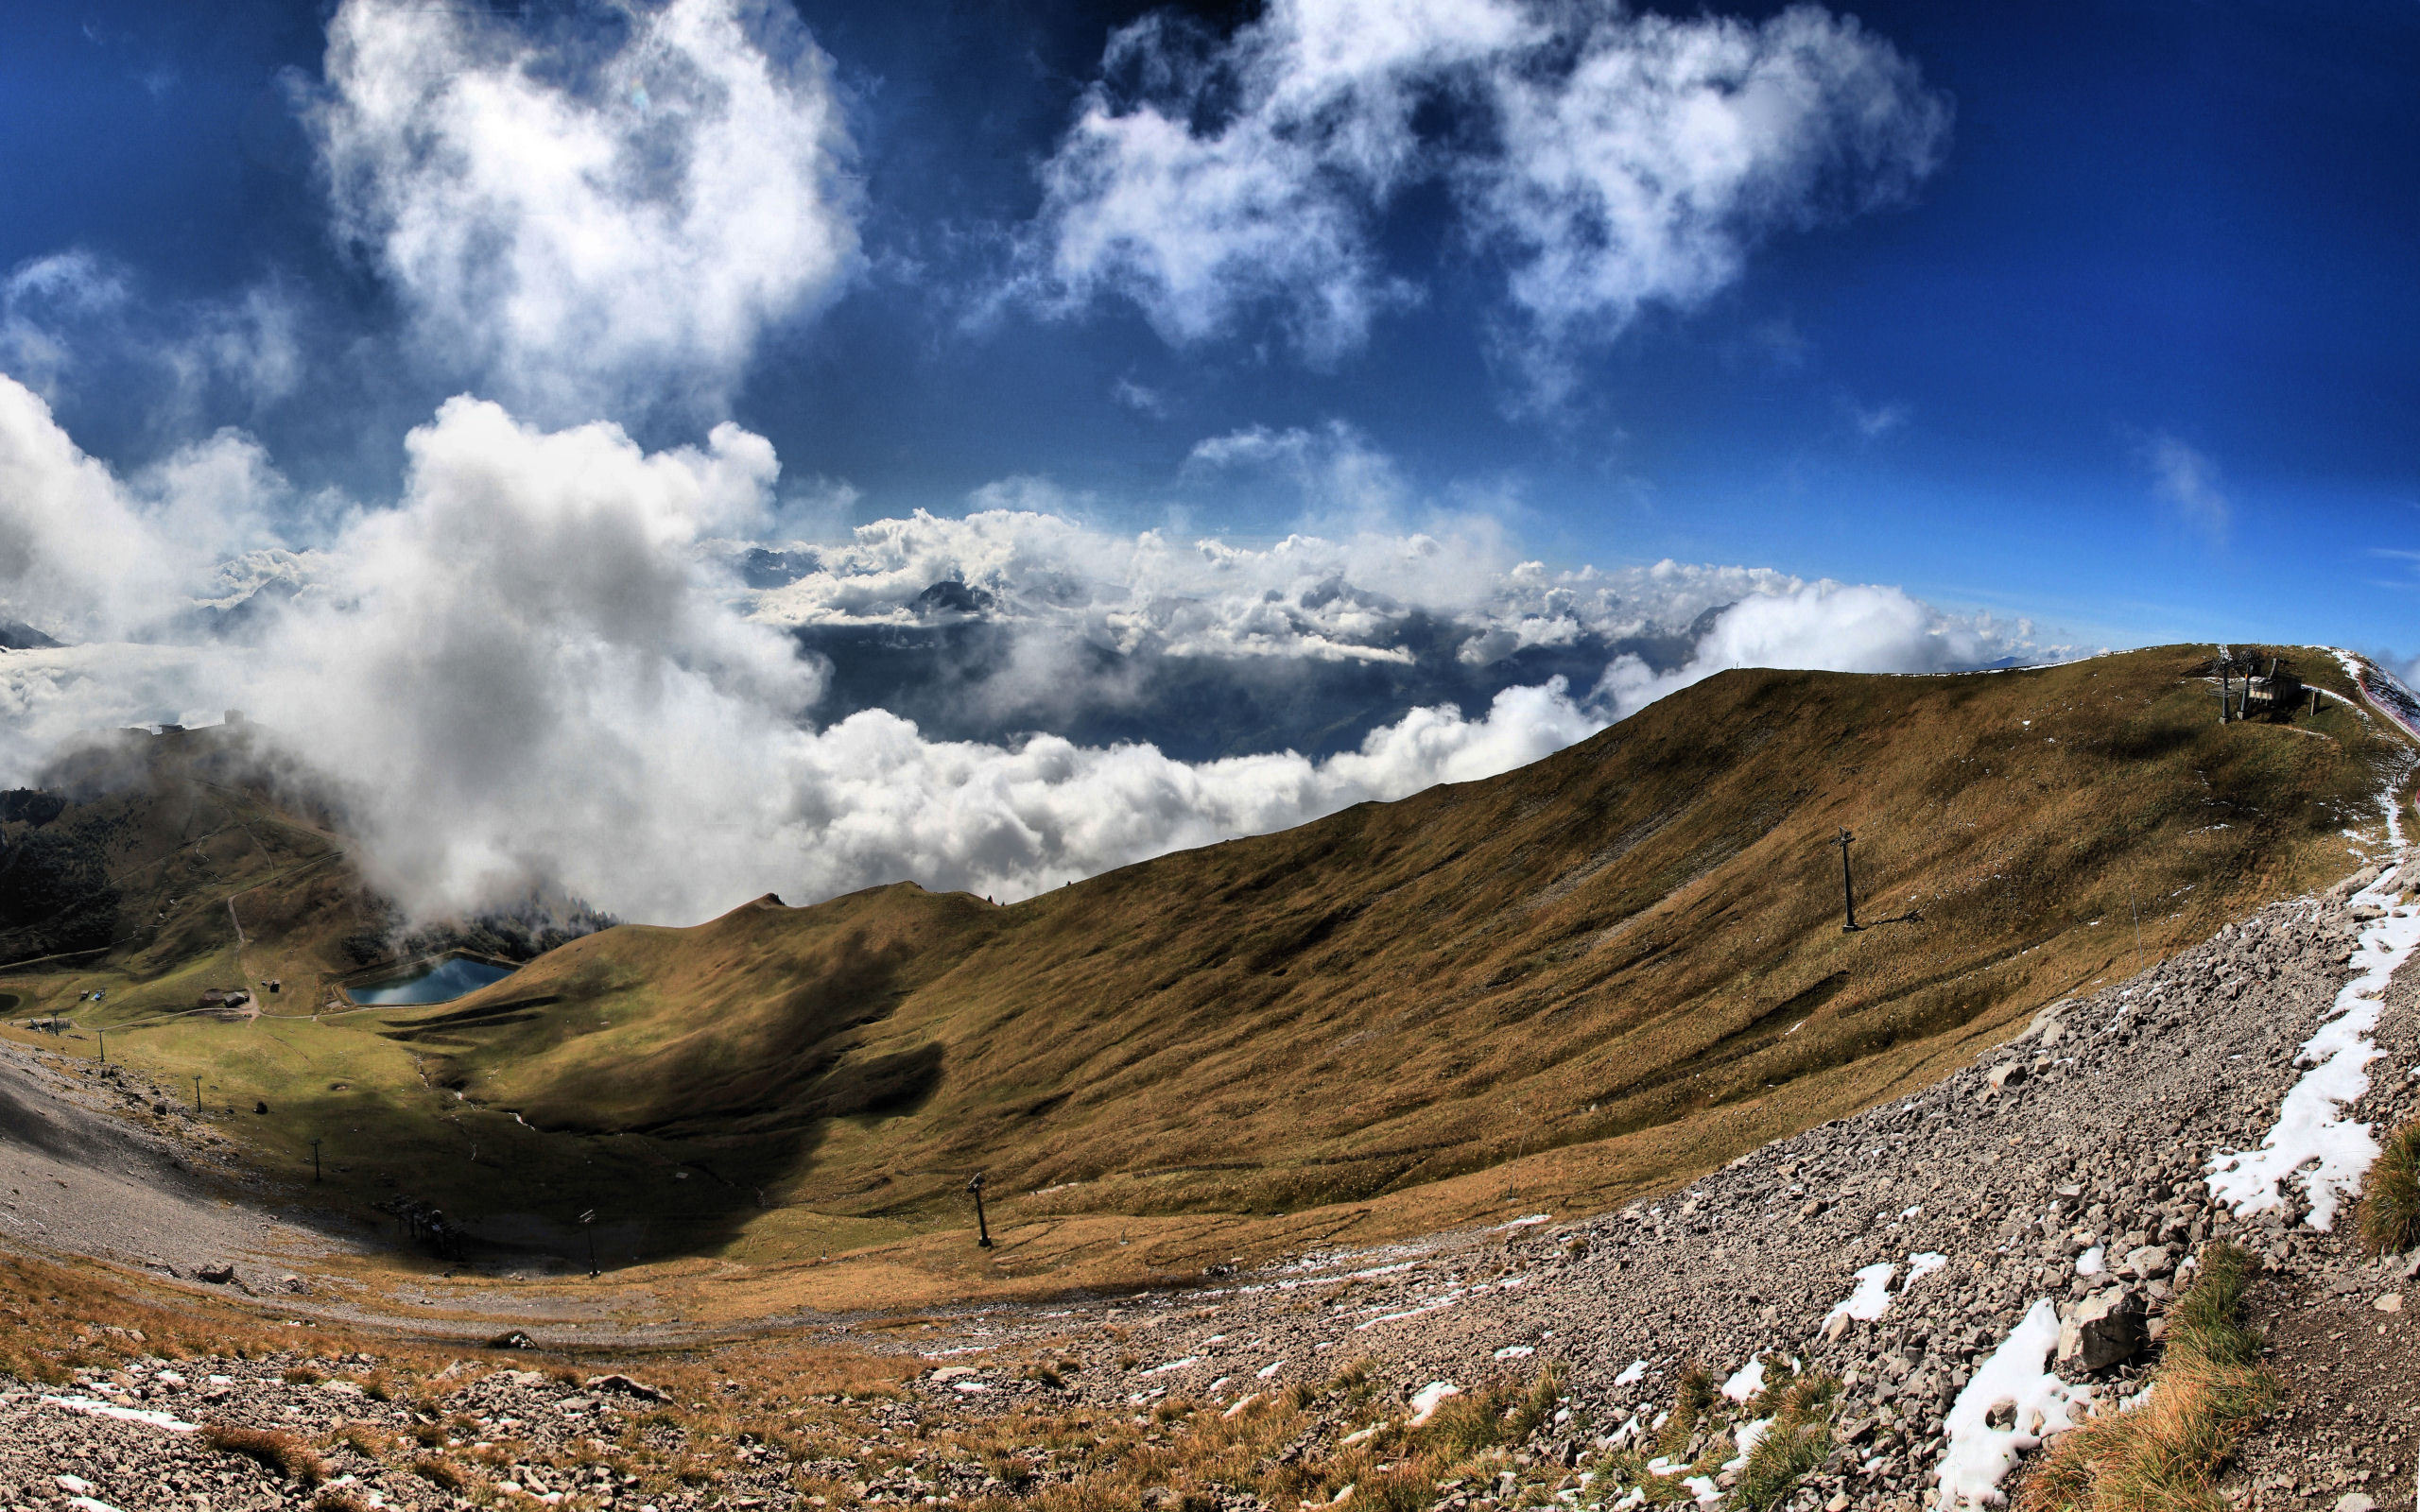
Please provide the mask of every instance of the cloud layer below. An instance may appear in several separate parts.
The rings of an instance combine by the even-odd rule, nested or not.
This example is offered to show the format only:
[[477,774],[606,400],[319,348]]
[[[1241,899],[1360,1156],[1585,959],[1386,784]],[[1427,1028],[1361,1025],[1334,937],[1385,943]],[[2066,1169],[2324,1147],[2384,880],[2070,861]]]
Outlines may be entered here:
[[[0,379],[0,611],[82,644],[0,655],[0,779],[25,782],[76,733],[133,722],[205,722],[240,706],[338,797],[372,880],[424,918],[461,913],[554,886],[634,919],[693,921],[767,889],[804,901],[902,878],[1011,899],[1167,850],[1295,824],[1352,803],[1495,774],[1582,739],[1648,700],[1737,662],[1916,672],[1976,664],[2022,649],[2024,627],[1956,621],[1889,589],[1810,583],[1755,570],[1680,567],[1558,574],[1511,558],[1491,533],[1301,535],[1265,546],[1098,532],[1054,513],[1000,508],[876,522],[834,543],[745,547],[772,520],[778,464],[764,439],[726,423],[700,446],[648,454],[610,423],[544,431],[482,401],[453,400],[410,437],[407,483],[391,507],[353,511],[309,552],[260,544],[259,511],[284,486],[240,438],[224,437],[157,476],[123,480],[78,449],[30,390]],[[1202,668],[1255,688],[1373,666],[1402,679],[1374,685],[1371,716],[1322,746],[1291,741],[1187,761],[1150,738],[1191,715],[1165,693]],[[948,738],[889,707],[832,708],[837,663],[813,634],[870,632],[937,666],[947,644],[916,634],[974,626],[994,637],[998,658],[951,686],[994,714],[985,738]],[[1143,737],[1085,742],[1064,732],[1087,697],[1129,708]]]

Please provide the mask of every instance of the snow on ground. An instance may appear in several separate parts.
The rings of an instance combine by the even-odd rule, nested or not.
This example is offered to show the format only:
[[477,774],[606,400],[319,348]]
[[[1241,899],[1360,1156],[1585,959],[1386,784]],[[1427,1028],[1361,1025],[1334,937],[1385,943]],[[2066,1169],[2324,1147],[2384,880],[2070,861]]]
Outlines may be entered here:
[[2386,669],[2341,649],[2330,648],[2367,703],[2412,737],[2420,740],[2420,696]]
[[1412,1415],[1409,1420],[1409,1426],[1418,1427],[1426,1423],[1448,1398],[1461,1394],[1461,1388],[1448,1382],[1431,1382],[1411,1399]]
[[1725,1381],[1720,1388],[1722,1396],[1735,1402],[1746,1402],[1764,1389],[1764,1364],[1761,1358],[1753,1360]]
[[2360,932],[2354,958],[2361,972],[2340,990],[2330,1016],[2299,1050],[2296,1061],[2312,1067],[2290,1091],[2258,1151],[2219,1151],[2209,1163],[2212,1193],[2242,1217],[2278,1206],[2289,1180],[2299,1182],[2308,1201],[2310,1227],[2329,1231],[2342,1198],[2358,1194],[2362,1177],[2380,1151],[2368,1124],[2345,1120],[2342,1110],[2369,1091],[2368,1062],[2381,1055],[2372,1039],[2389,980],[2420,944],[2420,916],[2395,906],[2404,868],[2395,865],[2354,897],[2354,902],[2389,910]]
[[1856,1285],[1849,1297],[1835,1306],[1826,1315],[1827,1324],[1833,1317],[1844,1315],[1854,1320],[1870,1322],[1880,1318],[1888,1309],[1891,1297],[1890,1283],[1897,1270],[1896,1263],[1883,1262],[1862,1267],[1855,1272]]
[[199,1432],[198,1425],[182,1421],[166,1413],[129,1407],[82,1396],[66,1397],[44,1395],[40,1400],[43,1404],[95,1417],[100,1417],[145,1424],[170,1432],[183,1434]]
[[1843,1316],[1859,1322],[1873,1322],[1883,1316],[1897,1295],[1948,1263],[1947,1256],[1933,1252],[1910,1253],[1907,1280],[1895,1293],[1890,1285],[1897,1271],[1896,1263],[1883,1262],[1862,1267],[1854,1273],[1857,1284],[1848,1297],[1834,1306],[1824,1318],[1827,1325],[1833,1318]]
[[[2076,1412],[2090,1400],[2091,1387],[2070,1385],[2049,1371],[2047,1363],[2057,1345],[2060,1324],[2055,1305],[2047,1297],[2037,1301],[1957,1397],[1945,1422],[1948,1445],[1940,1468],[1940,1487],[1945,1506],[2003,1506],[2008,1499],[1998,1486],[2022,1452],[2032,1450],[2049,1436],[2076,1426]],[[1995,1427],[1987,1420],[2003,1402],[2014,1407],[2006,1427]]]

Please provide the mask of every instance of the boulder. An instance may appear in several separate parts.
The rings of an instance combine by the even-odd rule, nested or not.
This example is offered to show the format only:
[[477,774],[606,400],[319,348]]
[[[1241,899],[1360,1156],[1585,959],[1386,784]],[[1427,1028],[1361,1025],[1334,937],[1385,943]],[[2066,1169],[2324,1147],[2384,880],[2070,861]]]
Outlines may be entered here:
[[232,1264],[221,1264],[200,1266],[194,1273],[197,1280],[213,1284],[228,1284],[234,1280],[234,1270]]
[[2129,1249],[2120,1268],[2127,1274],[2146,1281],[2170,1274],[2175,1263],[2174,1252],[2167,1246],[2147,1244]]
[[2141,1301],[2129,1288],[2114,1287],[2084,1298],[2062,1326],[2057,1355],[2057,1362],[2087,1371],[2098,1371],[2130,1359],[2149,1342]]
[[668,1393],[623,1374],[616,1373],[589,1378],[584,1383],[587,1390],[597,1392],[615,1392],[643,1400],[660,1402],[671,1400]]

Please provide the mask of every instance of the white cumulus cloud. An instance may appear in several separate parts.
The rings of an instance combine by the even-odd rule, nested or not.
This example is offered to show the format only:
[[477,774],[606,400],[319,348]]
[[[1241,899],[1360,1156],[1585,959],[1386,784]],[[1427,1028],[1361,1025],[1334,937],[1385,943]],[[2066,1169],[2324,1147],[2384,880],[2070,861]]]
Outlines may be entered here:
[[[1360,343],[1376,313],[1419,292],[1388,268],[1377,244],[1380,215],[1409,185],[1441,179],[1450,189],[1463,240],[1501,259],[1505,300],[1521,338],[1501,344],[1538,398],[1555,397],[1576,348],[1612,338],[1649,302],[1689,307],[1736,279],[1754,243],[1775,230],[1864,210],[1902,196],[1939,163],[1951,111],[1907,57],[1852,19],[1802,4],[1760,23],[1636,14],[1602,0],[1522,4],[1512,0],[1274,0],[1263,15],[1219,42],[1162,12],[1117,32],[1068,132],[1044,169],[1045,201],[1036,225],[1040,283],[1063,306],[1111,293],[1132,301],[1171,342],[1194,342],[1230,330],[1246,311],[1274,305],[1307,355],[1327,361]],[[1461,129],[1423,132],[1424,107]]]
[[1722,671],[1742,666],[1896,674],[1940,673],[1986,666],[2021,652],[2037,652],[2030,621],[2001,622],[1989,615],[1959,616],[1945,613],[1892,586],[1846,585],[1825,579],[1748,596],[1723,610],[1698,642],[1686,665],[1658,675],[1634,657],[1620,657],[1609,665],[1596,691],[1599,699],[1621,715]]
[[364,248],[402,297],[425,349],[445,370],[478,379],[513,403],[559,419],[669,402],[713,411],[739,380],[763,329],[831,300],[857,265],[852,148],[827,60],[786,7],[744,0],[688,0],[619,8],[618,27],[528,30],[473,9],[392,0],[346,0],[329,23],[324,91],[307,110],[343,236]]

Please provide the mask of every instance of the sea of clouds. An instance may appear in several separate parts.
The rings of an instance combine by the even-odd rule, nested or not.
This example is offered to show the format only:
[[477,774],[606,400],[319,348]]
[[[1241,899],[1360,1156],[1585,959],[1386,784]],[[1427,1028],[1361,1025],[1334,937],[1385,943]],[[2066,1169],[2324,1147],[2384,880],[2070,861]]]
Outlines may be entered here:
[[[1734,665],[1929,673],[2042,655],[2029,626],[1945,613],[1896,590],[1720,564],[1549,569],[1485,509],[1435,507],[1353,429],[1241,431],[1201,442],[1187,476],[1256,470],[1302,497],[1300,527],[1279,540],[1204,538],[1149,502],[1070,501],[1032,477],[980,489],[962,507],[795,535],[772,445],[721,418],[770,328],[810,321],[863,275],[862,200],[836,66],[786,8],[730,0],[633,5],[589,27],[393,0],[346,0],[331,14],[323,77],[298,90],[337,238],[394,300],[394,355],[465,389],[413,430],[395,498],[301,496],[251,435],[219,429],[129,471],[85,453],[53,411],[125,294],[109,268],[72,248],[9,278],[0,326],[0,618],[59,644],[0,653],[0,783],[35,782],[61,749],[99,730],[250,713],[282,761],[336,796],[364,872],[416,918],[441,919],[552,890],[633,919],[688,923],[770,889],[797,902],[903,879],[1011,900],[1153,855],[1508,770],[1582,740],[1652,700]],[[1505,338],[1538,360],[1516,383],[1550,400],[1578,348],[1613,339],[1644,303],[1686,307],[1729,283],[1765,234],[1895,198],[1938,160],[1948,110],[1888,43],[1814,6],[1753,23],[1636,16],[1612,4],[1284,0],[1225,40],[1156,17],[1118,33],[1040,178],[1033,221],[1007,232],[991,307],[1063,317],[1100,298],[1136,301],[1173,343],[1196,342],[1271,307],[1308,361],[1334,362],[1412,288],[1375,262],[1374,221],[1411,184],[1443,185],[1464,247],[1500,268]],[[268,286],[190,313],[185,334],[147,343],[195,374],[180,404],[245,373],[257,401],[306,394],[290,289]],[[1414,130],[1425,102],[1453,96],[1493,125],[1453,146]],[[669,417],[693,444],[646,451],[616,421]]]
[[[1157,530],[1117,535],[1048,512],[1004,509],[878,521],[826,542],[745,543],[775,518],[778,463],[766,440],[724,423],[700,446],[648,454],[609,422],[542,430],[484,401],[454,400],[409,438],[409,479],[394,502],[352,509],[321,542],[302,553],[261,542],[281,483],[238,439],[217,438],[142,479],[122,479],[77,449],[30,389],[0,380],[0,594],[10,616],[70,644],[0,655],[0,782],[26,782],[79,733],[143,722],[207,723],[238,707],[338,796],[371,877],[417,916],[438,917],[561,888],[630,919],[691,922],[767,889],[802,901],[905,878],[1011,899],[1174,849],[1293,825],[1350,804],[1497,774],[1575,743],[1656,697],[1736,664],[1932,673],[2030,653],[2028,627],[1944,615],[1893,588],[1805,582],[1762,570],[1678,566],[1558,572],[1506,557],[1494,538],[1366,534],[1239,546]],[[1150,675],[1177,664],[1210,667],[1254,690],[1374,666],[1457,696],[1396,704],[1322,752],[1270,719],[1257,748],[1201,761],[1171,756],[1200,684]],[[993,725],[993,739],[943,739],[884,706],[825,717],[838,662],[815,637],[852,629],[892,638],[897,698],[942,687]],[[1171,737],[1083,744],[1057,728],[1097,702]],[[1523,679],[1523,654],[1579,647],[1592,676]],[[936,635],[982,626],[997,657],[970,676]]]

